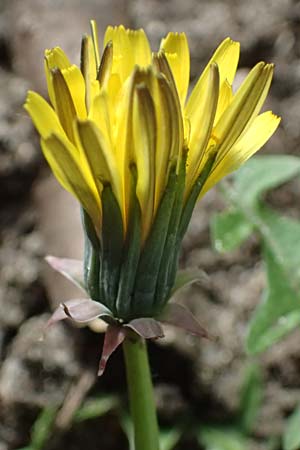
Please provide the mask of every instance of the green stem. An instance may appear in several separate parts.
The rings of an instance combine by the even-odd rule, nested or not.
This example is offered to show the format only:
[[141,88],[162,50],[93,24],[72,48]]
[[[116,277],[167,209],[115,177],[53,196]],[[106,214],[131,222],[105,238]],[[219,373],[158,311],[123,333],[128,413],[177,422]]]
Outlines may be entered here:
[[125,360],[128,386],[130,406],[134,430],[134,436],[135,450],[159,450],[159,436],[151,375],[150,371],[146,344],[144,340],[140,338],[126,338],[123,345]]

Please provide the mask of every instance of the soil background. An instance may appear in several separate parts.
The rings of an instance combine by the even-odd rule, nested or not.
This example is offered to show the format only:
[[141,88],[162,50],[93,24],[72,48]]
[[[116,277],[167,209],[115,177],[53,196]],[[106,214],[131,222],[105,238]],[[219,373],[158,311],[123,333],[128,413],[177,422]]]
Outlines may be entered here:
[[[43,256],[50,253],[58,256],[81,257],[82,243],[78,206],[74,200],[60,188],[50,173],[41,155],[38,139],[22,107],[28,88],[46,94],[43,67],[43,49],[59,45],[66,51],[72,61],[79,63],[81,35],[89,31],[89,18],[97,18],[101,36],[107,25],[122,23],[127,26],[145,28],[154,49],[167,31],[186,31],[191,49],[191,77],[194,82],[217,45],[227,36],[241,42],[241,58],[237,79],[241,79],[249,68],[260,60],[275,62],[276,70],[267,107],[282,117],[282,126],[264,149],[263,153],[285,153],[299,155],[300,125],[300,2],[289,0],[230,0],[226,1],[166,0],[0,0],[0,320],[0,450],[16,449],[28,445],[32,425],[42,408],[54,404],[63,404],[57,423],[57,431],[45,448],[56,450],[86,449],[121,450],[127,448],[126,439],[115,413],[76,425],[71,425],[74,398],[80,403],[85,397],[106,393],[116,394],[126,403],[125,376],[121,351],[114,354],[104,376],[98,380],[95,375],[104,335],[86,329],[77,329],[68,324],[60,324],[50,330],[43,342],[39,340],[43,326],[53,308],[60,302],[76,295],[75,289],[45,266]],[[236,415],[244,369],[249,360],[244,351],[244,342],[248,322],[259,301],[265,282],[258,241],[254,236],[238,251],[223,256],[215,252],[210,242],[209,223],[212,213],[223,209],[224,203],[218,189],[212,189],[197,207],[183,244],[181,267],[200,266],[209,276],[203,284],[187,289],[178,301],[184,301],[211,332],[219,337],[217,342],[198,340],[168,328],[165,339],[150,345],[150,357],[161,424],[171,426],[189,416],[201,426],[202,421],[224,424]],[[280,436],[285,418],[300,401],[300,331],[295,332],[258,358],[264,378],[264,398],[257,425],[251,437],[251,449],[267,448],[263,444],[269,437]],[[299,217],[299,184],[289,183],[269,199],[283,212]],[[180,442],[178,449],[201,449],[195,440]]]

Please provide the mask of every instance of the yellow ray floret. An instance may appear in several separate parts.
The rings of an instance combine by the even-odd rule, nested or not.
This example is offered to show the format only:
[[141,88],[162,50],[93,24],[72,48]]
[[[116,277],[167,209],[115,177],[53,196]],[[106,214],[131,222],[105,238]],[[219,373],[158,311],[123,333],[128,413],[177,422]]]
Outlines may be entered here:
[[189,49],[187,39],[185,33],[169,33],[161,42],[160,49],[164,50],[172,72],[174,77],[177,89],[181,104],[184,107],[185,102],[187,94],[189,84],[190,72],[190,60]]
[[73,194],[78,199],[93,221],[98,232],[99,231],[101,215],[100,202],[96,191],[95,186],[92,182],[89,183],[86,175],[81,168],[76,153],[69,142],[65,139],[54,134],[52,134],[47,138],[41,140],[41,146],[45,156],[49,164],[57,178],[66,190]]
[[218,154],[213,168],[206,182],[202,192],[202,196],[206,192],[225,176],[229,174],[238,168],[258,150],[266,143],[276,130],[280,122],[280,118],[272,113],[270,110],[256,117],[249,128],[242,134],[232,147],[228,148],[224,155]]
[[133,178],[141,213],[141,234],[143,243],[147,240],[166,190],[170,174],[182,177],[182,166],[185,172],[185,183],[181,185],[183,202],[187,202],[198,180],[207,168],[207,162],[212,161],[200,196],[225,176],[238,168],[270,138],[278,126],[280,119],[270,111],[259,115],[269,90],[273,73],[273,65],[260,62],[251,70],[237,91],[233,94],[232,85],[237,68],[239,56],[239,43],[227,38],[218,47],[187,98],[190,73],[190,57],[187,39],[184,33],[169,33],[161,42],[159,51],[152,53],[144,30],[127,30],[124,26],[108,27],[105,33],[101,55],[96,24],[93,20],[91,36],[84,36],[81,49],[81,64],[80,69],[71,63],[59,46],[45,52],[45,70],[51,106],[35,92],[29,92],[25,105],[41,138],[41,147],[55,175],[62,186],[75,196],[91,219],[97,233],[101,235],[104,190],[114,197],[112,204],[116,205],[123,223],[124,239],[127,233],[132,202],[132,182]]

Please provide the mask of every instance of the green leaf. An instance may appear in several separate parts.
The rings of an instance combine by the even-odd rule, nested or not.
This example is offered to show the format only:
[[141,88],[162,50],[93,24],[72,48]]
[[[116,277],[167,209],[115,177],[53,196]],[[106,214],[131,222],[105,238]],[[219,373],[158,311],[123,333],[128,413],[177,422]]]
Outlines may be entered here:
[[57,413],[57,407],[51,406],[53,407],[48,407],[43,410],[38,417],[33,426],[31,432],[31,442],[29,448],[33,450],[42,450],[46,443],[49,439],[51,435],[52,429]]
[[280,450],[281,448],[281,438],[278,436],[269,436],[265,443],[265,450]]
[[294,220],[280,215],[266,207],[262,207],[257,210],[258,219],[258,223],[261,227],[261,233],[264,241],[272,251],[276,260],[282,271],[289,281],[290,286],[294,289],[297,294],[300,294],[300,222]]
[[[234,207],[232,218],[229,212],[221,217],[221,222],[214,224],[214,233],[217,239],[221,233],[221,242],[220,246],[224,245],[222,239],[225,241],[225,249],[231,246],[235,239],[240,240],[239,232],[243,236],[244,231],[242,222],[238,216],[241,215],[248,222],[249,226],[260,235],[263,246],[267,272],[267,288],[263,296],[263,301],[258,307],[251,321],[246,344],[248,352],[253,354],[263,351],[287,334],[300,324],[300,223],[287,217],[283,217],[262,204],[261,196],[266,191],[282,184],[300,173],[300,159],[292,156],[263,156],[252,159],[236,173],[233,185],[225,187],[225,194]],[[230,237],[230,225],[234,229]],[[234,223],[235,219],[237,221],[236,228]]]
[[242,168],[235,173],[234,180],[234,186],[232,190],[233,197],[239,197],[240,201],[246,206],[254,205],[262,193],[278,186],[288,181],[300,173],[300,159],[294,156],[282,155],[270,156],[261,156],[250,159]]
[[182,434],[182,430],[178,428],[174,428],[170,429],[164,429],[160,430],[160,438],[159,436],[160,444],[160,450],[172,450],[177,444]]
[[247,367],[244,381],[241,392],[241,395],[238,418],[239,416],[238,423],[239,427],[243,430],[243,432],[248,434],[253,430],[258,414],[262,401],[263,391],[262,378],[259,366],[256,364],[252,364]]
[[213,216],[211,224],[211,233],[214,246],[217,251],[222,252],[232,251],[239,247],[251,234],[254,229],[253,225],[248,221],[240,210],[233,208],[231,209]]
[[198,440],[200,445],[204,446],[206,450],[248,450],[249,447],[247,438],[241,433],[231,428],[225,428],[209,426],[202,426],[200,431],[198,434]]
[[[178,427],[170,429],[161,429],[159,435],[160,446],[160,450],[171,450],[175,447],[179,440],[182,434],[182,429]],[[135,450],[134,440],[134,436],[133,423],[131,418],[128,414],[123,412],[121,416],[120,421],[122,428],[128,439],[129,445],[129,450]]]
[[114,396],[105,396],[98,398],[92,398],[85,401],[85,402],[76,413],[74,417],[74,422],[81,422],[87,420],[92,419],[106,415],[109,412],[115,409],[118,405],[118,399]]
[[298,450],[300,447],[300,406],[298,406],[295,410],[289,417],[287,421],[285,430],[283,436],[283,449],[286,450]]
[[127,437],[129,445],[129,450],[135,450],[134,437],[134,432],[133,423],[131,418],[127,413],[123,412],[120,418],[120,424],[124,432]]
[[266,265],[268,285],[264,295],[262,303],[259,305],[250,323],[246,345],[249,353],[254,354],[263,351],[276,342],[297,326],[300,325],[300,296],[292,288],[287,275],[283,273],[282,268],[271,249],[266,245],[264,245],[264,257]]

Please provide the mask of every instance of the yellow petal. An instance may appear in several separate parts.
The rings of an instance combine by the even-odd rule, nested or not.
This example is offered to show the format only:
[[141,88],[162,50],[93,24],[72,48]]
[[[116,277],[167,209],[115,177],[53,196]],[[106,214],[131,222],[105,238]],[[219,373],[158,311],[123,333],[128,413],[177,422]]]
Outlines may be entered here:
[[45,51],[45,69],[50,100],[54,107],[57,108],[53,84],[53,71],[59,71],[63,74],[73,101],[76,111],[80,118],[86,118],[85,95],[85,86],[83,77],[81,72],[77,66],[71,64],[69,60],[63,51],[58,47]]
[[45,50],[45,59],[47,60],[48,66],[50,70],[54,68],[59,68],[60,70],[68,68],[71,64],[68,58],[64,52],[60,47],[53,47],[55,48]]
[[[279,125],[281,118],[273,114],[272,111],[267,111],[256,117],[251,125],[245,133],[243,134],[230,151],[234,157],[230,158],[230,154],[227,158],[232,160],[231,164],[230,171],[235,170],[264,145],[270,138],[276,130]],[[218,163],[217,159],[216,163]]]
[[82,173],[80,165],[77,158],[73,155],[77,154],[71,143],[65,139],[54,134],[45,139],[41,139],[41,146],[44,154],[54,174],[63,187],[71,193],[77,198],[91,218],[97,231],[99,231],[101,224],[101,211],[99,198],[94,186],[87,183],[86,177]]
[[130,187],[130,166],[134,160],[134,151],[132,133],[132,115],[133,101],[134,87],[138,70],[137,67],[129,79],[127,79],[122,88],[122,92],[115,113],[114,149],[119,172],[121,176],[122,186],[122,204],[124,205],[125,215],[124,223],[126,228],[128,218],[130,202],[130,196],[131,192]]
[[97,72],[100,65],[100,55],[99,48],[98,35],[98,31],[97,24],[95,20],[91,20],[90,24],[91,26],[92,38],[94,50],[96,64],[97,70]]
[[61,70],[66,69],[72,65],[69,60],[63,51],[59,46],[54,48],[45,50],[45,63],[44,65],[48,89],[49,97],[53,106],[55,107],[55,100],[52,83],[52,78],[51,69],[57,68]]
[[178,93],[182,107],[184,105],[187,94],[189,84],[190,72],[190,60],[189,49],[187,39],[185,33],[174,33],[170,32],[161,42],[160,49],[164,50],[166,56],[174,77]]
[[61,124],[64,130],[70,141],[74,142],[73,124],[76,117],[76,112],[74,104],[67,84],[64,77],[59,69],[52,69],[52,82],[55,99],[55,108]]
[[102,92],[96,96],[92,104],[90,112],[89,117],[96,125],[100,130],[106,141],[112,148],[112,121],[110,117],[109,102],[108,94],[104,91],[100,91]]
[[141,207],[142,215],[142,235],[144,240],[148,233],[152,223],[154,212],[155,178],[155,162],[156,140],[156,128],[155,107],[149,91],[145,84],[140,84],[135,87],[135,92],[133,106],[133,141],[135,153],[135,162],[137,169],[137,195]]
[[187,164],[186,195],[190,190],[206,161],[204,158],[205,151],[210,137],[214,121],[218,101],[219,85],[219,77],[218,66],[212,63],[207,81],[206,87],[203,91],[203,96],[199,98],[200,104],[199,102],[197,113],[193,115],[191,122],[191,131],[189,145],[189,150]]
[[129,38],[123,25],[117,27],[109,26],[106,30],[104,38],[104,49],[110,40],[113,45],[113,61],[112,72],[117,74],[120,76],[122,83],[124,82],[131,72],[134,65],[133,62],[133,56],[131,51],[131,47],[129,42]]
[[106,31],[104,39],[104,48],[110,40],[112,41],[113,47],[113,62],[112,73],[118,73],[122,83],[129,77],[135,65],[145,67],[151,63],[151,51],[149,43],[144,31],[142,29],[136,30],[131,30],[125,29],[123,25],[116,27],[109,26]]
[[95,97],[99,92],[99,84],[97,80],[97,68],[93,43],[91,37],[86,35],[82,38],[81,55],[81,70],[85,83],[85,100],[87,111],[89,111]]
[[161,74],[155,74],[152,68],[142,69],[136,67],[132,75],[124,85],[122,90],[121,101],[118,105],[116,116],[115,153],[119,168],[123,181],[123,194],[125,209],[128,213],[130,200],[128,193],[130,192],[129,185],[129,168],[131,163],[135,163],[135,144],[133,134],[133,99],[134,87],[140,85],[146,86],[149,91],[155,105],[156,123],[160,125],[157,127],[155,173],[155,210],[165,187],[170,166],[179,163],[183,142],[183,129],[182,120],[179,102],[175,101],[172,89],[166,79]]
[[[107,87],[108,100],[109,110],[109,114],[111,119],[111,123],[116,123],[116,118],[119,114],[120,108],[119,104],[120,102],[121,104],[123,95],[122,94],[122,86],[120,78],[118,74],[112,74],[109,79]],[[116,125],[115,130],[117,130],[117,126]],[[124,93],[124,88],[123,91]]]
[[164,51],[160,51],[157,53],[153,53],[152,57],[154,66],[157,70],[157,71],[165,76],[168,81],[171,88],[172,89],[174,98],[179,101],[178,102],[179,107],[180,109],[180,102],[176,85],[175,79],[167,58],[167,57]]
[[174,94],[171,85],[163,78],[158,78],[158,82],[162,97],[164,97],[165,106],[168,111],[168,115],[170,116],[170,123],[171,121],[169,132],[171,136],[170,149],[168,157],[169,163],[171,165],[176,164],[178,173],[180,165],[182,153],[183,145],[183,119],[180,106],[178,100],[178,96]]
[[143,29],[133,30],[127,29],[126,31],[128,35],[130,44],[134,59],[133,64],[142,67],[147,67],[151,62],[151,50],[149,42],[147,37]]
[[[154,210],[156,210],[168,180],[168,175],[170,167],[178,156],[178,148],[179,144],[177,144],[177,153],[176,157],[176,141],[179,141],[178,118],[176,122],[177,115],[178,115],[171,89],[165,78],[161,74],[157,74],[151,69],[147,71],[139,74],[139,82],[147,86],[155,106],[156,136],[155,167],[155,189]],[[174,134],[172,132],[174,128]]]
[[214,167],[201,193],[201,196],[225,176],[237,169],[266,143],[276,130],[280,122],[280,118],[275,115],[270,111],[268,111],[256,117],[248,129],[235,144],[235,145],[228,150],[221,160],[217,156]]
[[197,82],[188,100],[186,107],[186,114],[192,123],[194,115],[197,115],[197,110],[199,106],[199,103],[203,95],[209,74],[210,66],[214,63],[218,65],[219,71],[219,78],[220,86],[222,86],[224,81],[227,80],[229,84],[232,84],[236,71],[239,57],[239,43],[233,41],[229,38],[226,38],[217,49]]
[[87,115],[85,103],[85,84],[84,79],[81,72],[77,66],[71,65],[69,68],[61,70],[61,72],[65,80],[69,90],[76,112],[77,117],[81,119],[85,119]]
[[[158,77],[158,81],[161,91],[165,97],[165,101],[167,101],[168,106],[171,116],[172,127],[177,127],[177,132],[171,131],[171,136],[175,138],[171,147],[169,158],[170,161],[177,160],[177,171],[179,170],[183,145],[184,128],[181,105],[176,86],[174,77],[164,51],[160,51],[159,53],[154,53],[152,57],[153,59],[153,63],[159,74],[163,74],[165,76],[163,77]],[[167,83],[163,82],[164,77],[167,79]]]
[[76,122],[76,128],[77,144],[81,147],[83,151],[100,196],[103,185],[108,183],[110,184],[122,210],[122,194],[120,176],[114,155],[97,126],[90,120]]
[[181,160],[183,147],[183,121],[178,100],[175,96],[172,88],[165,78],[161,76],[157,76],[155,86],[156,88],[151,91],[156,107],[157,135],[155,173],[156,182],[155,193],[155,211],[156,211],[161,198],[167,183],[171,167],[175,164],[179,170]]
[[251,123],[254,117],[258,114],[267,95],[271,82],[273,71],[273,66],[262,62],[254,67],[244,81],[235,95],[231,103],[221,116],[213,131],[213,136],[218,146],[218,158],[222,158],[223,154],[231,147]]
[[107,87],[111,73],[113,61],[113,45],[111,41],[109,41],[106,46],[103,53],[100,64],[99,69],[97,74],[97,78],[100,84],[101,89],[105,89]]
[[159,204],[168,179],[168,174],[170,169],[171,155],[173,144],[173,139],[171,131],[172,127],[172,112],[169,103],[166,98],[164,91],[157,79],[156,79],[151,91],[156,107],[157,135],[155,162],[155,209],[156,211]]
[[218,103],[217,109],[215,117],[214,124],[216,124],[223,113],[228,107],[231,102],[233,97],[232,88],[230,84],[229,84],[227,80],[225,80],[220,88]]
[[54,133],[59,135],[63,135],[65,134],[60,124],[57,116],[55,112],[45,100],[38,94],[30,90],[27,95],[26,101],[24,105],[25,110],[28,112],[39,134],[44,138],[48,137],[50,134]]

